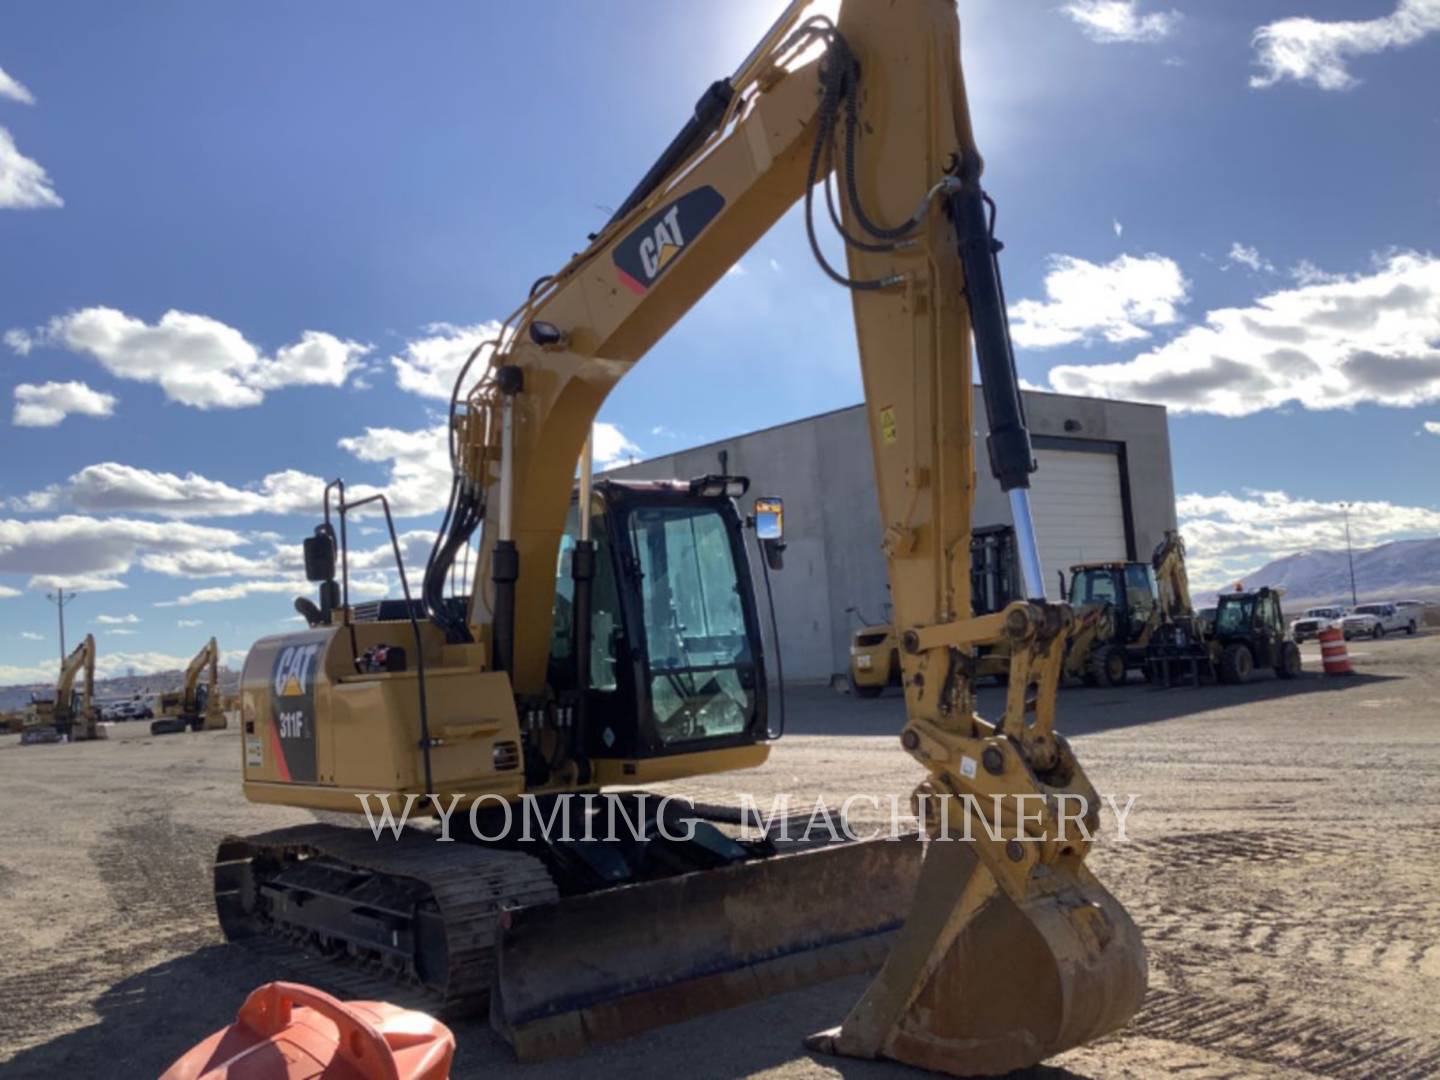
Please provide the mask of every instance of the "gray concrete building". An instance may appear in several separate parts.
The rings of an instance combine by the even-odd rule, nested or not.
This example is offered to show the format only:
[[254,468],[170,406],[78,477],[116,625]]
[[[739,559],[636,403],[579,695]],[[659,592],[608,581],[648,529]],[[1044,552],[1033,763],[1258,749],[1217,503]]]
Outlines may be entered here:
[[[847,669],[849,635],[860,619],[886,622],[888,595],[872,460],[864,406],[858,405],[609,470],[606,475],[631,479],[686,479],[722,471],[750,477],[751,487],[742,504],[747,510],[755,495],[778,496],[785,500],[786,567],[772,578],[787,679],[826,679]],[[1057,571],[1081,561],[1148,558],[1166,530],[1177,527],[1166,410],[1161,406],[1025,391],[1024,399],[1039,468],[1032,478],[1032,500],[1048,591],[1055,592]],[[975,444],[977,480],[973,526],[1012,525],[1008,501],[989,472],[982,435]],[[976,415],[983,425],[983,404],[976,389]]]

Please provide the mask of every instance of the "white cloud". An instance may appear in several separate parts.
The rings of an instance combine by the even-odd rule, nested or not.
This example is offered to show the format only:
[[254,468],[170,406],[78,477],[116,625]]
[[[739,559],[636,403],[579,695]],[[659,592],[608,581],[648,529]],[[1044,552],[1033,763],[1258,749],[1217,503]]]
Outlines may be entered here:
[[96,391],[79,381],[37,383],[22,383],[15,386],[12,422],[17,426],[48,427],[56,426],[68,415],[76,414],[104,418],[112,416],[117,399],[113,395]]
[[[391,358],[398,386],[403,390],[426,397],[448,402],[462,366],[476,347],[498,336],[501,324],[493,321],[466,326],[437,323],[426,328],[430,335],[407,343],[404,355]],[[484,349],[471,366],[470,373],[476,379],[484,372],[492,350]]]
[[120,616],[116,616],[107,614],[102,614],[95,616],[93,621],[99,624],[106,625],[126,625],[135,624],[141,621],[138,616],[131,613]]
[[63,199],[57,194],[44,168],[37,162],[20,152],[8,130],[0,126],[0,208],[17,209],[57,208],[64,205]]
[[1434,421],[1426,421],[1423,425],[1423,429],[1430,434],[1440,437],[1440,422]]
[[1151,328],[1176,322],[1179,306],[1187,301],[1189,287],[1176,262],[1155,253],[1137,257],[1125,254],[1102,266],[1064,254],[1051,257],[1045,281],[1046,301],[1022,300],[1011,306],[1012,334],[1017,345],[1030,348],[1045,348],[1100,339],[1115,343],[1147,338]]
[[[1246,490],[1238,497],[1227,492],[1216,495],[1187,494],[1177,500],[1177,516],[1187,544],[1187,567],[1196,590],[1220,588],[1283,556],[1316,549],[1343,549],[1345,545],[1344,513],[1339,503],[1297,498],[1284,492]],[[1376,501],[1350,503],[1350,529],[1355,546],[1364,546],[1440,532],[1440,510]]]
[[[268,474],[256,483],[241,487],[193,473],[180,475],[111,462],[84,467],[60,483],[7,500],[9,508],[28,514],[72,510],[93,513],[143,513],[178,519],[251,515],[261,513],[317,515],[321,512],[325,479],[293,469]],[[383,487],[355,483],[346,492],[352,501],[384,490],[396,518],[442,511],[448,500],[451,476],[446,426],[441,424],[412,432],[390,428],[367,428],[361,435],[338,440],[338,445],[362,461],[386,466],[389,475]]]
[[1290,269],[1290,277],[1301,285],[1326,284],[1346,281],[1346,275],[1324,271],[1309,260],[1302,260]]
[[1251,87],[1268,88],[1286,79],[1312,83],[1323,90],[1346,90],[1361,82],[1345,66],[1349,58],[1410,46],[1440,29],[1440,0],[1400,0],[1392,14],[1366,20],[1322,21],[1303,16],[1284,19],[1259,27],[1254,34],[1255,61],[1262,71],[1250,79]]
[[0,686],[25,685],[40,683],[55,683],[58,669],[54,666],[43,666],[39,665],[23,667],[12,665],[0,664]]
[[[339,446],[362,461],[386,465],[390,474],[385,488],[393,516],[399,517],[414,516],[443,510],[449,498],[452,475],[448,446],[448,427],[443,423],[427,429],[408,431],[392,428],[366,428],[362,435],[339,439]],[[347,497],[353,501],[372,493],[374,489],[357,486],[347,490]]]
[[240,488],[190,472],[182,476],[110,462],[83,467],[62,483],[9,500],[12,509],[30,512],[45,512],[64,508],[101,513],[145,513],[177,518],[237,516],[259,513],[319,513],[325,481],[292,469],[266,475],[255,488]]
[[1164,39],[1172,33],[1180,18],[1177,12],[1155,12],[1143,14],[1139,12],[1140,0],[1068,0],[1060,10],[1081,27],[1082,31],[1094,41],[1105,43],[1133,42],[1150,43]]
[[96,657],[97,675],[102,678],[113,678],[128,675],[131,670],[140,675],[147,675],[182,670],[189,665],[190,657],[180,657],[151,651],[131,652],[112,652],[99,648]]
[[125,589],[127,584],[115,577],[102,574],[70,573],[49,573],[32,575],[26,584],[32,590],[46,590],[62,588],[75,593],[83,591],[90,593]]
[[273,357],[266,357],[235,328],[204,315],[169,310],[153,326],[113,308],[95,306],[57,317],[36,331],[5,339],[22,354],[41,343],[92,356],[115,377],[158,384],[170,400],[202,409],[245,407],[259,404],[268,390],[295,385],[341,386],[370,347],[306,329],[298,342],[279,348]]
[[32,348],[34,343],[29,333],[21,329],[15,328],[6,331],[0,338],[10,348],[19,355],[24,356],[28,355]]
[[[196,604],[232,601],[256,595],[280,594],[290,596],[311,596],[315,587],[302,578],[244,581],[222,586],[205,587],[168,601],[157,602],[154,606],[162,608],[191,606]],[[370,596],[385,596],[390,590],[389,579],[383,575],[351,575],[350,584],[351,595]]]
[[1124,225],[1117,219],[1112,219],[1112,227],[1115,237],[1118,239],[1123,237]]
[[182,628],[193,628],[201,626],[204,621],[200,619],[177,619],[177,627]]
[[726,277],[737,277],[746,275],[747,271],[741,262],[738,261],[728,268],[725,274]]
[[180,522],[162,522],[114,517],[102,518],[79,515],[66,515],[49,519],[30,520],[0,519],[0,572],[30,574],[30,588],[67,588],[97,591],[126,587],[116,576],[125,573],[144,555],[195,550],[223,550],[242,546],[247,540],[234,531]]
[[1254,272],[1275,273],[1275,268],[1273,264],[1262,257],[1256,247],[1244,245],[1237,241],[1232,244],[1226,260],[1231,264],[1243,266]]
[[131,629],[111,627],[103,632],[108,635],[133,636],[139,632]]
[[22,84],[0,67],[0,98],[5,98],[22,104],[31,105],[35,104],[35,99],[32,93]]
[[597,421],[594,425],[593,434],[593,454],[595,466],[599,469],[627,463],[643,455],[641,448],[629,440],[615,424]]
[[768,264],[773,273],[782,273],[782,264],[775,258],[772,257],[768,259]]
[[1440,344],[1436,344],[1436,328],[1440,323],[1440,257],[1400,252],[1381,260],[1372,273],[1352,275],[1339,282],[1304,286],[1262,296],[1248,307],[1209,311],[1204,324],[1192,326],[1159,348],[1123,363],[1057,366],[1048,373],[1052,387],[1063,393],[1161,403],[1177,410],[1240,416],[1296,402],[1309,409],[1347,408],[1365,402],[1405,407],[1440,401]]
[[0,598],[8,598],[22,595],[22,591],[5,585],[0,585]]
[[45,640],[44,635],[31,631],[22,631],[19,635],[20,638],[33,641],[41,641]]

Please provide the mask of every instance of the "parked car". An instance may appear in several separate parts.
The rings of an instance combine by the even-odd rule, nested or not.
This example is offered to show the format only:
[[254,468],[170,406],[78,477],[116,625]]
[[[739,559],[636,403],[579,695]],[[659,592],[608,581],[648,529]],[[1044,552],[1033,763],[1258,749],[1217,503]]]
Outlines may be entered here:
[[1303,642],[1312,638],[1318,638],[1320,631],[1344,619],[1347,613],[1343,607],[1328,606],[1307,609],[1302,617],[1293,620],[1290,627],[1293,638],[1298,642]]
[[1418,609],[1402,609],[1391,603],[1360,604],[1342,622],[1347,638],[1360,636],[1383,637],[1386,633],[1403,631],[1414,635],[1418,626]]

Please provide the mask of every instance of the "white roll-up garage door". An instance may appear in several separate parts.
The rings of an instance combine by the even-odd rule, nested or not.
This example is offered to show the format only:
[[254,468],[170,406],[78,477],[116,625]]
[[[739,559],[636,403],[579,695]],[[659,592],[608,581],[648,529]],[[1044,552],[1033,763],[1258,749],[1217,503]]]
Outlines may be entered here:
[[1126,526],[1118,454],[1041,448],[1035,451],[1038,468],[1032,476],[1032,503],[1047,594],[1057,588],[1057,571],[1064,571],[1068,577],[1071,564],[1127,559]]

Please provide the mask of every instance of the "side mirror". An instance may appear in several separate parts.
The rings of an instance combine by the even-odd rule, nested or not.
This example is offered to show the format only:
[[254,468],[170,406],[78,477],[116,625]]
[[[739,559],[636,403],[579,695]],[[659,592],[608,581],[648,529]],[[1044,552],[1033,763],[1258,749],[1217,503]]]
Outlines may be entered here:
[[777,497],[758,497],[754,504],[754,518],[756,534],[759,540],[769,569],[776,571],[783,569],[783,555],[785,550],[784,533],[783,500]]
[[754,504],[754,511],[756,535],[761,540],[784,540],[783,500],[775,497],[758,497]]
[[306,576],[308,581],[315,583],[333,580],[335,574],[336,556],[336,547],[333,533],[327,525],[316,526],[314,534],[303,541],[303,551]]

